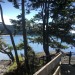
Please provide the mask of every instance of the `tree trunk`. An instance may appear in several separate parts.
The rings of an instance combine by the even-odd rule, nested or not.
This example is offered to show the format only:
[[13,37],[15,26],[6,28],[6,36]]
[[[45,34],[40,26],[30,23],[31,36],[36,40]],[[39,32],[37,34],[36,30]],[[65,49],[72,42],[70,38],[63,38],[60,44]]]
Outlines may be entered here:
[[49,7],[48,3],[43,3],[43,14],[44,12],[43,17],[43,48],[46,55],[46,62],[49,62],[51,59],[49,51],[49,47],[48,43],[49,39],[48,41],[49,37],[48,30],[48,24],[49,14],[48,5]]
[[9,57],[12,61],[13,63],[14,61],[14,57],[11,51],[8,55]]
[[27,46],[27,40],[26,27],[25,16],[25,12],[24,8],[25,10],[24,2],[26,1],[22,0],[22,24],[23,32],[23,36],[24,48],[25,61],[25,65],[26,71],[29,75],[30,71],[28,59],[28,52],[27,49],[28,51]]

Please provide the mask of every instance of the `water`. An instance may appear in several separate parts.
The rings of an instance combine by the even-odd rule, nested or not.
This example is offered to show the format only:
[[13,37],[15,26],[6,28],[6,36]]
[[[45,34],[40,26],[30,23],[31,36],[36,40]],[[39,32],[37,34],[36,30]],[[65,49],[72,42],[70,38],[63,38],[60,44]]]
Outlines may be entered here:
[[[34,43],[29,43],[29,45],[30,45],[35,52],[35,53],[39,52],[43,52],[43,48],[42,44]],[[14,35],[14,40],[16,45],[22,41],[23,39],[24,38],[20,35],[16,35],[15,37]],[[7,44],[12,45],[10,37],[7,35],[5,36],[4,34],[2,37]],[[0,60],[8,59],[10,58],[6,55],[2,53],[0,53]],[[71,52],[75,52],[74,48],[73,46],[73,50],[71,47],[62,51],[68,52],[73,51]],[[18,54],[21,55],[19,54],[24,53],[23,50],[18,50]],[[49,50],[51,51],[55,50],[49,47]],[[14,51],[12,50],[13,55],[14,53]],[[27,41],[29,42],[29,40]]]

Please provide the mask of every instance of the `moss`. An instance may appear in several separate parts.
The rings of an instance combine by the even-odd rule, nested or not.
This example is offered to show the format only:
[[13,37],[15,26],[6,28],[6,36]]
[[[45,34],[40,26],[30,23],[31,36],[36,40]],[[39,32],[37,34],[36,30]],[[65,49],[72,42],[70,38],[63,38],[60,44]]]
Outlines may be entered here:
[[17,69],[17,65],[15,61],[14,63],[9,66],[8,71],[9,72],[14,70]]

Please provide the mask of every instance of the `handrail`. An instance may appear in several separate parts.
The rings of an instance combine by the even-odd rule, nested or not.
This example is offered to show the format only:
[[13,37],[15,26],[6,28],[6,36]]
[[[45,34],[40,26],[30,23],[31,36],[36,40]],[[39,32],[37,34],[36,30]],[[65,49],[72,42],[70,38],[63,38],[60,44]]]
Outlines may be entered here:
[[55,66],[59,64],[61,60],[61,57],[62,53],[59,53],[56,57],[49,62],[39,70],[35,73],[32,75],[50,75],[52,70],[56,67]]
[[61,75],[60,70],[60,66],[58,66],[53,75]]

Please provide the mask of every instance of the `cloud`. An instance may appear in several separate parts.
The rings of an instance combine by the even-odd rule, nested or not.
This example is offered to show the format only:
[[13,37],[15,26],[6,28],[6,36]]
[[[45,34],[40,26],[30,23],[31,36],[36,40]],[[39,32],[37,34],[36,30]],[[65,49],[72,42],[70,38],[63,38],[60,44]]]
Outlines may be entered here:
[[[10,21],[10,17],[5,15],[4,16],[3,15],[5,24],[10,25],[12,25]],[[1,14],[0,17],[0,22],[2,22],[1,18]]]

